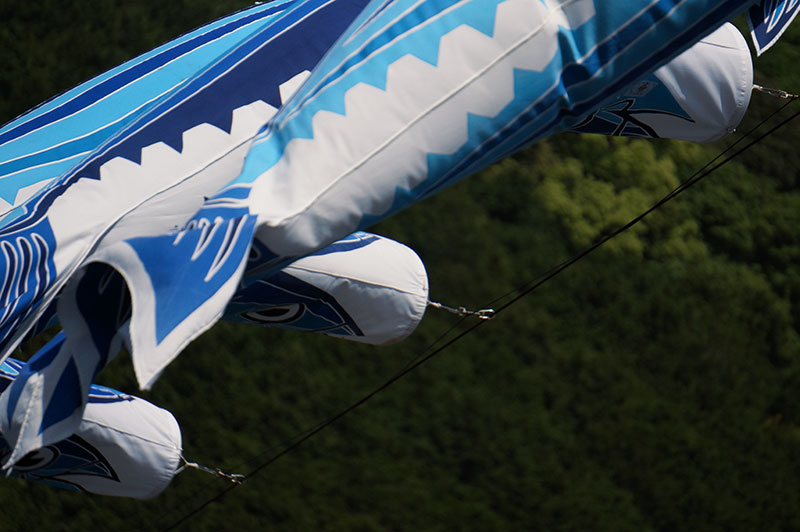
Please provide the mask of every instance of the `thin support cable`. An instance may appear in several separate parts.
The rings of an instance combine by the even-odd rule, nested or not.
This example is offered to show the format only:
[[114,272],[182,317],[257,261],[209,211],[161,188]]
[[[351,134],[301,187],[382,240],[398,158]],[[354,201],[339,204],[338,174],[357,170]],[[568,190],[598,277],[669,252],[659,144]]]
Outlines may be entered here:
[[740,149],[698,175],[682,184],[656,203],[652,207],[629,222],[596,242],[589,247],[552,269],[540,279],[521,291],[508,302],[496,309],[496,314],[498,314],[535,290],[613,238],[633,227],[653,212],[729,162],[733,159],[782,127],[800,116],[800,111],[798,111]]
[[[716,168],[709,170],[712,166],[753,135],[768,122],[800,97],[792,95],[789,100],[739,137],[729,146],[723,150],[703,166],[697,170],[687,179],[681,183],[649,210],[643,214],[642,218],[648,215],[654,210],[678,195],[686,188],[690,187],[707,173],[713,172]],[[627,225],[602,238],[585,250],[549,269],[523,284],[490,301],[486,306],[495,306],[501,301],[527,290],[531,286],[539,282],[543,279],[549,279],[554,272],[559,271],[567,264],[577,258],[581,258],[615,236],[630,227]],[[782,126],[787,122],[783,122],[730,157],[734,158]],[[634,219],[631,223],[635,225],[640,219]],[[788,121],[794,120],[792,116]],[[503,307],[494,312],[499,312]]]

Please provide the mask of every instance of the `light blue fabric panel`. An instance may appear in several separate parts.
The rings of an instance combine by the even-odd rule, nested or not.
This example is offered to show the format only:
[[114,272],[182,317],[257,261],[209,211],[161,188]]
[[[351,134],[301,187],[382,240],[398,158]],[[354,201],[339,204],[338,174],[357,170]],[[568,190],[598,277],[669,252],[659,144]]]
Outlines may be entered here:
[[283,0],[249,8],[197,29],[82,84],[44,103],[0,128],[0,199],[12,206],[18,204],[17,195],[21,189],[43,184],[65,173],[102,143],[142,114],[154,101],[206,67],[211,62],[294,4],[296,0]]

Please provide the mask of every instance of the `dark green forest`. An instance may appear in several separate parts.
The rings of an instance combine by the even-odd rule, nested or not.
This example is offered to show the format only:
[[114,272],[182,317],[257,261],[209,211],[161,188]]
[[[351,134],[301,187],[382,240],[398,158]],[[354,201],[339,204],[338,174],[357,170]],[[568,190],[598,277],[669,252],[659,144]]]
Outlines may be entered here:
[[[800,122],[794,121],[577,263],[194,516],[178,530],[383,531],[795,531],[800,529]],[[541,143],[370,229],[413,247],[427,265],[432,300],[475,308],[508,303],[510,294],[641,213],[738,138],[739,133],[713,146],[564,134]],[[182,428],[186,458],[231,472],[248,473],[287,447],[295,439],[383,384],[454,326],[456,332],[475,323],[431,309],[410,339],[390,347],[372,347],[314,335],[220,323],[189,346],[149,392],[138,392],[129,359],[121,354],[97,381],[143,397],[174,413]],[[202,23],[247,5],[235,0],[17,2],[0,0],[0,124],[51,96]],[[163,494],[150,501],[123,500],[63,491],[8,478],[0,484],[5,511],[0,518],[0,530],[163,530],[229,486],[225,481],[190,469],[180,474]],[[755,63],[757,83],[800,92],[800,22]],[[755,93],[742,133],[783,105],[783,101]],[[41,339],[23,345],[23,358],[32,355]],[[797,111],[799,102],[780,112],[778,121]]]

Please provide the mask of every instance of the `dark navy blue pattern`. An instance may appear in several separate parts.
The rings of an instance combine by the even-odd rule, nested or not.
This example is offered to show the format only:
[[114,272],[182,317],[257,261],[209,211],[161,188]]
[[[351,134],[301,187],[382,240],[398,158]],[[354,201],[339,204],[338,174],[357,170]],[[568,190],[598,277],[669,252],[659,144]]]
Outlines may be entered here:
[[[107,458],[96,448],[77,435],[73,435],[66,439],[33,452],[19,460],[11,472],[11,477],[42,483],[61,488],[78,491],[85,491],[76,479],[83,476],[104,478],[114,482],[120,482],[119,477]],[[6,441],[0,435],[0,459],[4,459],[12,452]]]
[[[185,42],[176,45],[90,88],[75,98],[56,108],[35,118],[7,131],[0,135],[0,145],[55,121],[62,119],[75,113],[183,55],[199,47],[239,28],[260,19],[270,16],[287,8],[287,3],[276,7],[257,12],[205,33]],[[289,2],[289,6],[295,2]]]
[[7,342],[14,332],[17,324],[37,310],[41,299],[47,288],[55,280],[56,272],[52,252],[55,247],[55,239],[47,219],[42,217],[37,224],[27,230],[7,235],[0,235],[0,261],[4,262],[3,276],[0,280],[0,331],[0,350],[4,349]]
[[320,332],[330,332],[341,328],[339,334],[354,336],[363,336],[363,333],[354,320],[332,295],[286,272],[278,272],[264,280],[258,281],[238,291],[231,301],[230,309],[226,311],[226,316],[232,319],[236,313],[246,321],[259,323],[259,320],[247,316],[260,310],[291,305],[298,305],[300,309],[291,319],[280,322],[270,321],[270,325]]
[[752,31],[752,35],[758,54],[762,53],[772,46],[780,37],[800,11],[800,0],[762,0],[760,4],[755,5],[748,11],[748,18]]
[[[291,10],[257,37],[245,42],[225,58],[194,79],[172,97],[149,112],[138,123],[147,123],[144,127],[131,126],[136,132],[95,159],[76,173],[81,177],[99,178],[99,169],[105,162],[119,156],[135,162],[140,162],[141,149],[160,141],[181,152],[183,132],[202,123],[208,123],[230,133],[233,110],[259,100],[279,109],[281,103],[279,85],[304,71],[310,71],[366,3],[362,0],[310,0]],[[316,36],[312,41],[306,37],[310,34]]]

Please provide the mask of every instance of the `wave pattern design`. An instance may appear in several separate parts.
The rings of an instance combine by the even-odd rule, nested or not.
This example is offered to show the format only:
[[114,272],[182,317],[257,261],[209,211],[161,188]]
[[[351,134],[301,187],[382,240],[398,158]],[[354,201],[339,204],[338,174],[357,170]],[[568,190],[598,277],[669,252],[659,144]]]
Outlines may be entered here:
[[18,325],[35,313],[38,308],[36,304],[55,279],[56,273],[52,250],[55,246],[54,237],[47,218],[43,218],[35,225],[24,230],[0,237],[0,266],[3,272],[0,287],[0,350],[4,349],[8,338]]

